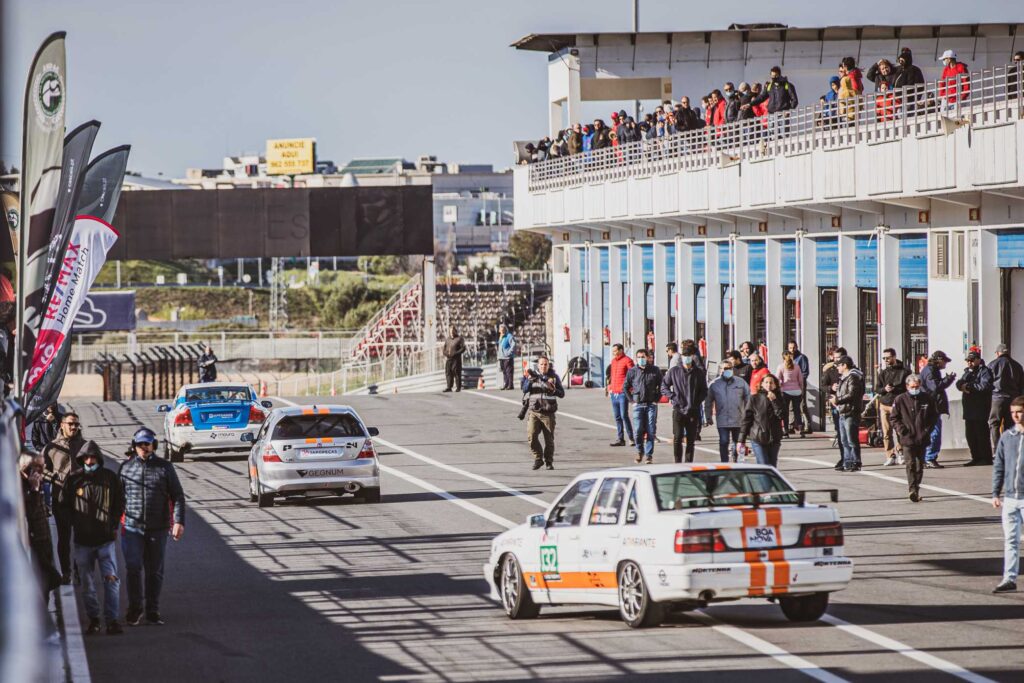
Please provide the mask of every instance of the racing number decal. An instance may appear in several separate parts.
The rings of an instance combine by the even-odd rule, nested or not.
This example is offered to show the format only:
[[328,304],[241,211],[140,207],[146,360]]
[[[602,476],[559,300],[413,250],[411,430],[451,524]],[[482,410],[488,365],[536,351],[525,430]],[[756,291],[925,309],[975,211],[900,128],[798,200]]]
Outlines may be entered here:
[[557,546],[540,546],[540,569],[541,573],[558,573],[558,559]]

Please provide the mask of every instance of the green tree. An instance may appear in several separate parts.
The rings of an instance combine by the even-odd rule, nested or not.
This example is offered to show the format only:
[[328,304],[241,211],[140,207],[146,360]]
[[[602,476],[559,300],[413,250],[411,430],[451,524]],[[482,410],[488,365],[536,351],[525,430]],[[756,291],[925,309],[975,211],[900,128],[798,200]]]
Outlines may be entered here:
[[517,230],[513,232],[509,242],[509,252],[519,260],[520,267],[524,270],[538,270],[545,269],[550,258],[552,246],[551,241],[545,236],[537,233]]

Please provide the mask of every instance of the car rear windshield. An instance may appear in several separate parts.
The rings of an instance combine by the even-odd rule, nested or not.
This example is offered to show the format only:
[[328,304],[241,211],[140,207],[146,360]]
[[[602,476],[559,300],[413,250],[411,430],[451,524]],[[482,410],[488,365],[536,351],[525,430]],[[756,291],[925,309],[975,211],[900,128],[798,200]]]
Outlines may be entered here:
[[[683,472],[653,476],[653,482],[660,510],[674,510],[703,507],[756,504],[754,493],[790,492],[794,490],[776,473],[769,470],[714,470],[694,472]],[[759,502],[766,504],[797,504],[799,500],[796,492],[786,495],[763,496]]]
[[251,396],[248,387],[241,386],[237,387],[217,387],[192,389],[186,390],[185,399],[186,402],[210,402],[233,401],[244,401],[251,400]]
[[282,419],[275,427],[272,439],[328,438],[363,437],[367,435],[361,424],[354,415],[346,413],[337,414],[288,416]]

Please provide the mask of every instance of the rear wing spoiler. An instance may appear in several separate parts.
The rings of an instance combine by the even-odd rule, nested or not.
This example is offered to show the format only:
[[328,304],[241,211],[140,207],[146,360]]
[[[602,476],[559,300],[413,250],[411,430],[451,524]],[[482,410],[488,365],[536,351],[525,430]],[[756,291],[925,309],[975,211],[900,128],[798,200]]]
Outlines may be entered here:
[[[753,508],[758,508],[767,503],[772,503],[775,498],[796,495],[799,506],[805,507],[808,493],[827,493],[832,503],[838,503],[838,489],[806,489],[808,490],[782,491],[755,493],[733,493],[716,496],[712,495],[680,497],[675,499],[676,509],[683,509],[682,504],[687,502],[698,501],[706,501],[707,505],[701,507],[727,507],[752,505]],[[732,501],[737,498],[752,499],[752,503],[737,503]]]

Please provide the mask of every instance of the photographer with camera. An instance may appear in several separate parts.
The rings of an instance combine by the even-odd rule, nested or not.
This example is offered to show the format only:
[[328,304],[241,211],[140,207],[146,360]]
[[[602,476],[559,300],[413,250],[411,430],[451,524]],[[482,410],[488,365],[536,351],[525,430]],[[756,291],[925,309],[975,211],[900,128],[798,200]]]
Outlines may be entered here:
[[[534,457],[533,469],[537,470],[544,464],[549,471],[553,469],[555,417],[558,407],[556,398],[563,398],[565,394],[563,387],[558,376],[551,367],[550,360],[542,354],[537,360],[537,370],[527,369],[522,379],[521,387],[524,394],[523,401],[524,407],[518,418],[527,420],[527,436],[530,449]],[[542,436],[544,440],[543,448],[541,444]]]

